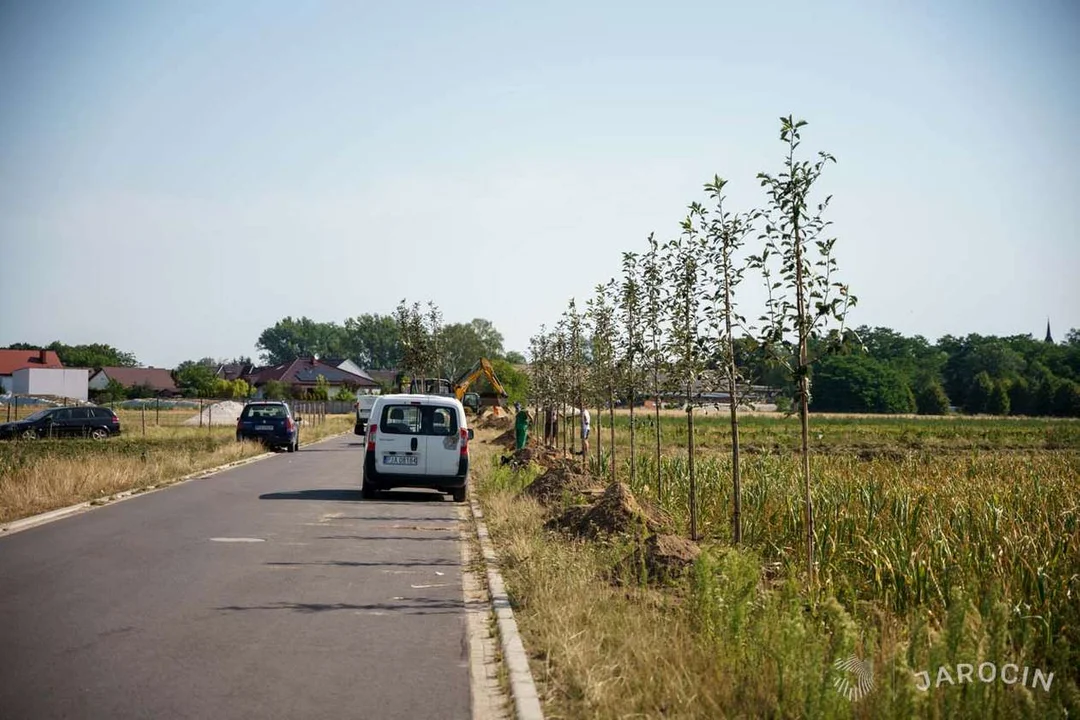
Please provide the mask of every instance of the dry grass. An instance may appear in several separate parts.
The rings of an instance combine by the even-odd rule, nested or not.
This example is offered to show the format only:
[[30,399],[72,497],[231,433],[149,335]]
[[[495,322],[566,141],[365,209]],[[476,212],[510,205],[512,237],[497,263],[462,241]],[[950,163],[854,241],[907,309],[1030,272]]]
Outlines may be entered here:
[[[808,594],[800,579],[801,511],[797,462],[787,445],[795,429],[770,419],[750,418],[744,428],[748,437],[780,447],[744,457],[745,548],[729,549],[729,449],[721,423],[700,428],[705,451],[698,467],[706,551],[689,578],[663,589],[611,583],[612,573],[631,548],[632,540],[583,543],[543,530],[548,511],[518,493],[536,471],[517,473],[489,462],[497,449],[477,445],[477,485],[550,718],[683,717],[1062,717],[1080,714],[1080,515],[1080,459],[1077,423],[1053,421],[914,421],[894,419],[820,422],[830,454],[814,461],[822,587]],[[912,672],[987,661],[1039,668],[1056,673],[1050,693],[998,682],[916,691]],[[686,453],[676,449],[678,418],[664,425],[663,509],[685,525]],[[833,689],[833,661],[855,655],[872,661],[877,686],[871,695],[854,704]],[[655,499],[655,463],[639,454],[640,471],[634,491]],[[618,427],[619,480],[628,481],[626,427]]]
[[[121,416],[124,435],[100,442],[85,440],[51,440],[0,443],[0,522],[6,522],[74,504],[108,497],[118,492],[167,484],[187,475],[263,453],[265,448],[255,443],[236,443],[234,427],[195,428],[174,424],[147,427],[145,437]],[[304,444],[350,430],[353,423],[352,416],[328,416],[324,424],[306,423],[300,434]],[[183,411],[183,420],[193,414]]]

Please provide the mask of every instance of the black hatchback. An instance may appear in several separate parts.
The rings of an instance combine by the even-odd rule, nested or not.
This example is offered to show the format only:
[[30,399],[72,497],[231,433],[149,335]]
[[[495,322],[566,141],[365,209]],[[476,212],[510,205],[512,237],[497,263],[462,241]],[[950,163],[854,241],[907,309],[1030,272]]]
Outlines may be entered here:
[[237,422],[236,433],[236,441],[252,440],[261,442],[269,447],[281,447],[292,453],[299,449],[299,416],[293,417],[291,410],[287,403],[270,401],[247,402]]
[[0,438],[9,439],[16,438],[29,439],[52,438],[90,438],[101,440],[121,433],[120,420],[110,408],[97,406],[74,406],[41,410],[17,421],[0,424]]

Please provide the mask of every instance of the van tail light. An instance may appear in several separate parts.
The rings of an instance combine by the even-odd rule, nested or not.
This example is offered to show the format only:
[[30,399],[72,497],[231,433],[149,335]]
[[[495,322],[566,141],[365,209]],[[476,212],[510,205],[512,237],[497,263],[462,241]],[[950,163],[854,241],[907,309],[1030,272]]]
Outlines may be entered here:
[[371,452],[375,452],[375,434],[378,428],[377,423],[369,423],[366,428],[367,436],[367,451]]
[[463,458],[468,455],[468,431],[465,429],[460,429],[459,433],[460,437],[460,454]]
[[288,432],[292,432],[295,426],[292,418],[286,418],[285,428]]

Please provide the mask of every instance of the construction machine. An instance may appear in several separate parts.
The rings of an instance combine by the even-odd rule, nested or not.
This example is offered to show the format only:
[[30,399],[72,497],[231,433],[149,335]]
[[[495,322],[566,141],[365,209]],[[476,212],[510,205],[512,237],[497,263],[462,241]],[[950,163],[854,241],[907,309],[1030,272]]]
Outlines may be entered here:
[[483,402],[480,395],[474,392],[469,394],[468,388],[482,376],[486,378],[497,397],[495,404],[499,407],[506,408],[506,401],[508,394],[496,375],[490,361],[485,358],[480,358],[471,369],[462,375],[454,384],[453,391],[458,400],[475,412],[479,412],[481,404],[491,404]]

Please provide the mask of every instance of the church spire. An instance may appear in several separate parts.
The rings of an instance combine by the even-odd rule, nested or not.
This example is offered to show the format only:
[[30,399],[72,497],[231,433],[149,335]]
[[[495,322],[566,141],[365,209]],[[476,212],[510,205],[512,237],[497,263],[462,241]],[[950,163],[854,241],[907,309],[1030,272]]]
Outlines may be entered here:
[[1050,322],[1048,317],[1047,324],[1045,342],[1049,343],[1053,343],[1054,341],[1051,334]]

